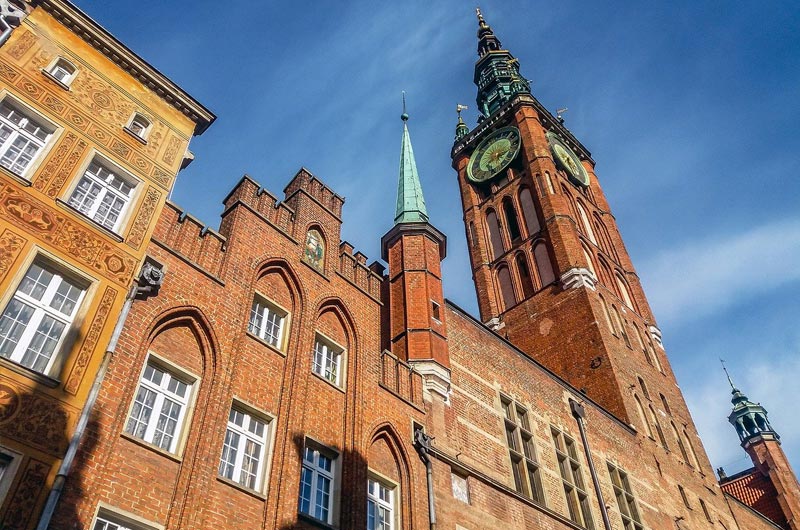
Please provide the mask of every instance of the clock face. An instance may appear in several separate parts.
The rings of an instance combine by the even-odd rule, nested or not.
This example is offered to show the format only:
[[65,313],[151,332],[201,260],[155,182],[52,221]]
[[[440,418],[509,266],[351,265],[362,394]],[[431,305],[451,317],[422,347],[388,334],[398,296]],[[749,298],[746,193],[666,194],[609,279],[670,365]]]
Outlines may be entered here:
[[547,136],[554,159],[559,167],[564,170],[573,182],[585,187],[589,186],[589,176],[580,159],[555,133],[548,132]]
[[494,177],[509,165],[518,155],[520,147],[520,138],[518,129],[514,127],[506,127],[498,130],[479,144],[471,156],[467,168],[467,175],[470,180],[477,183],[486,181]]

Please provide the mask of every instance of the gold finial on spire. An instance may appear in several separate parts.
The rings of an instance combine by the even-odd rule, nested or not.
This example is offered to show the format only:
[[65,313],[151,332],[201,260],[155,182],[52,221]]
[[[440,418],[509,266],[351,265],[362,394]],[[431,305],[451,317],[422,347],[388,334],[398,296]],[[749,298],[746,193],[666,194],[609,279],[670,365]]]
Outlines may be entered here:
[[486,25],[486,23],[482,15],[482,13],[479,7],[476,7],[476,13],[479,23],[482,27]]

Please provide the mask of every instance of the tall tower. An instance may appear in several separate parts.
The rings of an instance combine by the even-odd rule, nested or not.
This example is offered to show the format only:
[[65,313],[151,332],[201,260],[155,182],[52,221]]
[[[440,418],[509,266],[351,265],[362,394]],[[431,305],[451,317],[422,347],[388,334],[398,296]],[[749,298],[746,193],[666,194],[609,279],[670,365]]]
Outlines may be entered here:
[[402,118],[403,127],[396,213],[393,227],[382,239],[382,257],[389,265],[389,323],[391,348],[393,353],[413,366],[415,370],[423,375],[426,395],[430,396],[432,391],[447,401],[450,385],[450,367],[441,276],[441,261],[446,255],[446,236],[430,224],[421,187],[407,124],[409,117],[405,110],[405,100]]
[[460,119],[451,155],[459,180],[469,251],[481,318],[508,340],[629,423],[639,416],[646,423],[656,423],[645,400],[651,396],[677,403],[689,417],[663,352],[660,334],[598,180],[590,153],[563,124],[532,97],[529,81],[520,75],[520,62],[505,48],[478,10],[478,56],[473,79],[478,88],[477,106],[481,113],[478,125],[471,132]]
[[741,444],[752,460],[754,467],[750,472],[746,472],[730,477],[721,477],[721,488],[738,499],[740,492],[746,489],[751,493],[740,500],[768,517],[780,526],[793,530],[800,530],[800,485],[781,447],[780,437],[769,422],[766,409],[759,404],[751,401],[728,377],[732,390],[732,401],[733,407],[728,419],[737,431]]

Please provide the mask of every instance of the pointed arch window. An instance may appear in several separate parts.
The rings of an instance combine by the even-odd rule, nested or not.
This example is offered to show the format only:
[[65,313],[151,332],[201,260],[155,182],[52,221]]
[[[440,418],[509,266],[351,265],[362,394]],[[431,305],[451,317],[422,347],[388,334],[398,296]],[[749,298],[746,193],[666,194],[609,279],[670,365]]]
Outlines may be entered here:
[[648,364],[653,365],[653,360],[647,347],[642,337],[641,331],[635,323],[633,326],[637,339],[639,346],[643,353]]
[[551,176],[549,172],[545,172],[545,177],[549,193],[551,194],[555,194],[555,192]]
[[648,400],[650,399],[650,395],[646,385],[643,379],[642,378],[637,376],[637,378],[638,382],[643,394]]
[[602,295],[599,295],[601,302],[604,314],[609,328],[614,335],[618,334],[616,327],[615,327],[609,310],[608,305],[605,299]]
[[597,276],[592,257],[592,254],[587,247],[582,241],[581,244],[582,248],[586,261],[587,267],[592,273],[596,278]]
[[502,200],[502,205],[508,231],[510,241],[515,242],[521,240],[521,233],[517,216],[516,210],[511,199],[507,197]]
[[555,281],[555,276],[553,270],[549,251],[547,245],[543,240],[534,245],[533,249],[533,253],[542,287],[546,286]]
[[521,283],[524,298],[530,297],[534,292],[534,287],[533,280],[530,273],[525,255],[521,253],[518,253],[515,259],[517,268]]
[[683,459],[690,467],[693,464],[690,462],[688,454],[680,435],[674,423],[675,422],[670,422],[671,428],[680,452]]
[[519,193],[519,199],[528,235],[532,235],[539,232],[541,228],[537,214],[535,205],[529,188],[523,187]]
[[581,202],[582,201],[577,201],[576,204],[582,227],[584,234],[589,238],[592,243],[597,244],[597,240],[585,209]]
[[664,434],[661,426],[658,420],[655,412],[652,405],[648,405],[648,409],[650,414],[651,419],[655,427],[660,441],[663,448],[668,450],[669,448]]
[[497,273],[498,280],[505,310],[514,306],[517,302],[512,282],[510,271],[507,265],[503,264],[498,268]]
[[635,309],[630,293],[627,282],[624,280],[619,272],[615,272],[615,279],[622,299],[630,309],[636,310]]
[[495,211],[491,209],[487,211],[486,218],[486,223],[488,228],[490,243],[492,248],[493,256],[496,259],[500,257],[504,252],[504,247],[503,245],[499,220]]
[[641,421],[644,426],[648,436],[653,439],[655,439],[655,437],[650,424],[647,420],[645,413],[644,408],[640,399],[638,395],[634,394],[634,398]]
[[690,437],[684,428],[683,434],[688,450],[693,461],[696,467],[700,470],[700,463],[696,452],[693,444]]

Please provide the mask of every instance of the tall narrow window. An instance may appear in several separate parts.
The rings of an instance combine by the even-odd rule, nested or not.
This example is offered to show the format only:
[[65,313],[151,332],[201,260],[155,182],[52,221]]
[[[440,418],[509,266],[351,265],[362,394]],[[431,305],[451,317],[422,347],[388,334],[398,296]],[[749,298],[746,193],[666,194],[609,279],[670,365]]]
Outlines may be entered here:
[[653,360],[647,347],[642,337],[642,334],[638,326],[634,323],[633,327],[636,335],[639,346],[644,355],[647,362],[651,365],[654,365]]
[[335,385],[340,386],[342,385],[341,369],[343,352],[344,350],[339,346],[317,335],[315,342],[312,368],[313,372]]
[[609,310],[608,305],[605,299],[602,295],[599,295],[606,320],[609,328],[614,335],[618,334],[617,328],[615,326],[613,321]]
[[323,238],[320,232],[316,229],[312,229],[307,232],[305,246],[303,254],[303,261],[307,263],[316,269],[321,271],[324,269],[325,245]]
[[617,308],[612,303],[611,308],[612,321],[614,321],[615,327],[619,332],[620,335],[624,340],[630,348],[630,341],[627,335],[625,328],[623,327],[622,320],[619,315]]
[[125,432],[172,453],[176,453],[181,432],[186,416],[192,387],[192,383],[149,361],[148,362],[142,376],[125,428]]
[[692,509],[685,491],[683,487],[680,485],[678,485],[679,492],[684,504],[686,508],[691,509]]
[[545,172],[545,177],[549,193],[551,194],[555,194],[555,192],[552,180],[550,175],[549,172]]
[[48,263],[37,259],[28,269],[13,296],[5,308],[0,319],[0,356],[40,373],[49,374],[54,366],[58,352],[74,319],[85,293],[85,286],[70,278],[62,271]]
[[682,440],[680,434],[675,425],[674,422],[670,422],[670,426],[682,457],[684,461],[691,467],[693,467],[686,449]]
[[635,310],[631,296],[627,284],[620,274],[621,273],[615,272],[615,279],[622,299],[628,307]]
[[58,81],[66,87],[70,87],[69,86],[77,73],[77,68],[70,62],[60,56],[46,71],[50,76]]
[[124,177],[117,171],[95,159],[89,165],[67,201],[69,205],[107,229],[113,231],[118,230],[121,221],[130,204],[135,184],[130,178]]
[[643,526],[635,498],[633,494],[628,476],[625,472],[608,462],[607,465],[618,507],[622,521],[624,530],[643,530]]
[[687,448],[693,461],[695,466],[700,470],[700,463],[698,457],[691,439],[689,435],[684,428],[683,433],[684,439],[686,443]]
[[670,415],[672,414],[669,405],[665,396],[661,393],[659,393],[660,399],[665,412]]
[[30,111],[7,97],[0,103],[0,165],[19,176],[24,176],[52,136],[53,128],[47,126]]
[[368,480],[367,530],[393,530],[395,527],[394,521],[396,516],[395,501],[394,497],[395,491],[394,487],[376,479],[370,477]]
[[637,378],[638,382],[643,394],[648,400],[651,399],[650,396],[649,392],[645,383],[643,379],[642,378],[637,376]]
[[503,209],[509,234],[509,238],[513,243],[521,239],[521,234],[515,208],[511,199],[507,197],[502,201]]
[[550,430],[553,438],[564,490],[571,520],[580,526],[590,530],[594,529],[588,497],[584,483],[582,471],[574,441],[570,437],[555,429]]
[[497,276],[505,310],[509,309],[514,306],[517,302],[509,269],[504,263],[497,269]]
[[663,448],[668,450],[669,448],[666,439],[659,421],[658,420],[655,412],[652,405],[648,405],[648,410],[652,421],[658,435],[659,440]]
[[701,507],[706,518],[709,523],[710,521],[713,525],[713,520],[709,511],[703,499],[701,498],[700,497],[699,502]]
[[259,490],[263,482],[265,458],[269,427],[268,422],[234,406],[230,411],[219,468],[219,475],[236,482],[250,489]]
[[522,286],[524,299],[530,297],[534,292],[534,287],[532,278],[529,271],[526,258],[524,254],[521,253],[516,255],[516,264]]
[[546,286],[555,281],[555,276],[553,270],[549,252],[546,242],[541,241],[536,243],[533,250],[534,257],[537,267],[542,287]]
[[500,258],[504,252],[499,220],[495,211],[493,210],[488,210],[486,216],[486,222],[487,226],[494,259]]
[[585,259],[587,264],[587,268],[591,271],[594,276],[597,277],[597,274],[594,265],[591,252],[582,241],[581,244]]
[[586,212],[585,209],[580,201],[577,201],[577,208],[580,219],[580,221],[584,234],[589,238],[592,243],[597,244],[597,240]]
[[538,233],[541,229],[535,206],[532,197],[531,193],[529,188],[526,187],[521,189],[519,196],[520,203],[528,235],[532,235]]
[[276,306],[268,302],[262,297],[256,295],[251,309],[248,327],[248,331],[262,339],[269,344],[279,349],[283,349],[283,345],[284,329],[287,313]]
[[299,511],[328,524],[333,524],[333,495],[335,488],[335,467],[337,458],[333,452],[321,447],[308,445],[304,448],[298,507]]
[[544,504],[544,495],[540,475],[533,435],[531,431],[527,410],[509,398],[501,395],[501,404],[503,409],[506,440],[508,445],[515,488],[517,492],[539,503]]
[[655,439],[654,433],[645,413],[644,408],[640,399],[637,394],[636,396],[634,393],[634,397],[638,413],[639,413],[641,422],[644,426],[648,436],[652,439]]

